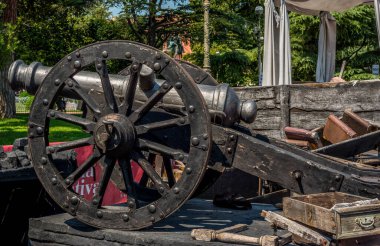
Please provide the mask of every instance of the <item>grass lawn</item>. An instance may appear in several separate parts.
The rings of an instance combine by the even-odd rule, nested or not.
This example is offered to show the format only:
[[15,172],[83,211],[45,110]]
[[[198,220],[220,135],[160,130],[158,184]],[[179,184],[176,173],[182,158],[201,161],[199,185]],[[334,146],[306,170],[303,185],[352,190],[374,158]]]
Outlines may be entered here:
[[[15,139],[25,137],[27,136],[27,124],[29,115],[20,115],[22,114],[16,116],[16,118],[6,119],[0,119],[0,145],[11,145]],[[58,120],[50,121],[49,142],[55,142],[75,140],[89,135],[82,131],[80,127]]]

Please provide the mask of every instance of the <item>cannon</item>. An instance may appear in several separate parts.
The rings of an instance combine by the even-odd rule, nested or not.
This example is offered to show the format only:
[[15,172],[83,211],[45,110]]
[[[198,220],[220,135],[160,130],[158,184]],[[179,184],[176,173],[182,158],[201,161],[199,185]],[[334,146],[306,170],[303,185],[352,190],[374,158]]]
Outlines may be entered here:
[[[28,123],[28,156],[42,185],[59,206],[80,221],[96,227],[129,230],[136,230],[150,226],[173,213],[186,201],[209,185],[228,167],[233,167],[261,178],[275,182],[285,188],[298,193],[306,194],[318,192],[339,191],[370,197],[380,197],[379,168],[345,161],[320,151],[309,152],[275,139],[256,134],[240,122],[252,123],[258,111],[254,100],[241,102],[234,91],[226,85],[217,83],[211,76],[199,68],[185,62],[177,61],[155,48],[129,41],[103,41],[83,47],[66,56],[52,68],[46,67],[39,63],[33,63],[28,66],[18,60],[10,67],[8,77],[12,87],[16,90],[24,89],[35,95]],[[49,135],[50,123],[55,120],[65,121],[80,126],[87,137],[50,146]],[[75,181],[96,163],[100,163],[102,170],[99,186],[91,199],[87,200],[76,193],[72,186]],[[82,146],[91,146],[92,154],[80,167],[64,173],[57,165],[55,154]],[[380,143],[380,132],[376,131],[349,143],[352,151],[340,153],[339,157],[348,157],[377,147]],[[54,105],[60,95],[83,101],[83,115],[73,115],[54,110]],[[127,203],[104,207],[102,202],[107,186],[110,181],[127,194]],[[132,170],[133,162],[144,171],[143,178],[135,181]],[[157,173],[154,163],[157,156],[161,157],[165,173]],[[183,169],[180,176],[174,175],[172,162],[181,163]]]

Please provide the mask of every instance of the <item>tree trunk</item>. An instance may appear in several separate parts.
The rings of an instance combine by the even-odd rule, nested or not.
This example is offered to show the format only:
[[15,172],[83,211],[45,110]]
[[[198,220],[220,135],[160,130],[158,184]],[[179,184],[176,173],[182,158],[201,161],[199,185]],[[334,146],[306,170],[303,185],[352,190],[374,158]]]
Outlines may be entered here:
[[[12,57],[10,53],[8,61],[9,62],[5,62],[4,66],[0,70],[0,118],[9,118],[14,116],[16,112],[15,101],[15,95],[13,91],[10,87],[7,81],[7,74],[9,66],[12,61]],[[3,23],[10,23],[14,24],[16,22],[17,14],[17,0],[5,0],[6,7],[3,14]]]
[[211,72],[210,59],[210,46],[209,27],[209,17],[210,1],[208,0],[204,0],[203,4],[204,8],[204,62],[203,67],[206,72]]

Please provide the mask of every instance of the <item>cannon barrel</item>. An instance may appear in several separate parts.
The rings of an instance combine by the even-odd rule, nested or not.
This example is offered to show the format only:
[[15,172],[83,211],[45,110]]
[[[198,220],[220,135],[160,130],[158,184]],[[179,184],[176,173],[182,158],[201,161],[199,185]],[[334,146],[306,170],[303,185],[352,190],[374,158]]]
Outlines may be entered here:
[[[248,100],[242,103],[234,91],[226,84],[221,84],[214,86],[197,84],[207,104],[208,108],[212,111],[223,112],[223,115],[217,114],[221,119],[222,124],[226,126],[230,126],[241,120],[247,123],[251,123],[255,120],[257,112],[257,107],[254,100]],[[44,79],[51,69],[51,67],[44,66],[38,62],[34,62],[27,66],[22,60],[17,60],[9,67],[8,78],[9,82],[13,90],[18,91],[24,89],[31,94],[35,94],[42,83]],[[151,95],[157,90],[164,80],[156,79],[153,70],[146,66],[144,64],[140,72],[138,88],[136,92],[136,100],[144,102]],[[92,93],[103,93],[101,82],[98,73],[86,71],[81,71],[73,77],[81,86],[85,90]],[[129,75],[125,75],[110,74],[109,76],[112,87],[116,96],[123,97],[129,81]],[[181,99],[175,90],[171,90],[168,95],[164,97],[162,102],[164,106],[182,106]],[[65,87],[61,92],[61,96],[77,99],[77,95],[69,89]]]

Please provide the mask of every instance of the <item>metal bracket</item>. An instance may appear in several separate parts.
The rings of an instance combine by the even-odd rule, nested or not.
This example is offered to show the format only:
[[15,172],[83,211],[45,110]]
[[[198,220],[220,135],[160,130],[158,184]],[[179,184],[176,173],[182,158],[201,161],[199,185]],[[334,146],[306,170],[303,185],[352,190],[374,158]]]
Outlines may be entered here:
[[235,155],[235,152],[237,144],[237,140],[238,136],[235,134],[229,133],[228,132],[225,147],[225,151],[224,151],[226,159],[226,163],[227,167],[232,167],[233,160]]

